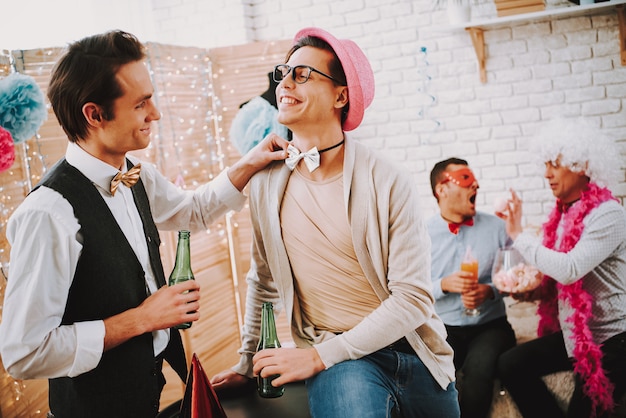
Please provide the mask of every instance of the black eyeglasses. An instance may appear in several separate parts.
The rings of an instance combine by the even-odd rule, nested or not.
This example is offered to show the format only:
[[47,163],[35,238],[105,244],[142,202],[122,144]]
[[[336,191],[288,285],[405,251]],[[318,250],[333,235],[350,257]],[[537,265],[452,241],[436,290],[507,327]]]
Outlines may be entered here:
[[331,76],[320,71],[312,67],[304,65],[299,65],[292,67],[286,64],[275,65],[273,73],[273,78],[275,82],[281,82],[291,71],[292,79],[298,84],[303,84],[307,82],[312,72],[317,73],[331,80],[340,85],[344,85],[344,83],[340,82]]

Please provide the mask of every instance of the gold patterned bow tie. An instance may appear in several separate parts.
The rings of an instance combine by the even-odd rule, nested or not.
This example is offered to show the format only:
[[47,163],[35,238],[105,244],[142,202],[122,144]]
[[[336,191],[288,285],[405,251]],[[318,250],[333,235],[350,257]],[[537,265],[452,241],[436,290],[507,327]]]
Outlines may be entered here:
[[121,183],[128,187],[135,185],[139,178],[141,167],[140,163],[131,168],[125,173],[119,172],[115,175],[111,181],[110,188],[110,192],[114,196],[120,183]]
[[319,167],[320,161],[320,156],[317,147],[312,147],[309,151],[305,152],[300,152],[297,148],[290,144],[288,147],[288,157],[285,161],[286,165],[292,170],[296,167],[297,163],[303,158],[310,173],[312,172]]

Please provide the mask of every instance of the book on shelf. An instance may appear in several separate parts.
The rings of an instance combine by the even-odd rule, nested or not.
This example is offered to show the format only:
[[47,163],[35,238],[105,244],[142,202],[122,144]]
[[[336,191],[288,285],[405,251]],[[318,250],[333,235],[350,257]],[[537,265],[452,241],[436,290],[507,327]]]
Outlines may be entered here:
[[541,5],[545,5],[543,0],[494,0],[497,9],[505,9],[521,7]]
[[497,14],[499,17],[532,12],[541,11],[545,10],[545,4],[541,4],[539,5],[533,5],[529,6],[519,7],[504,9],[497,9]]

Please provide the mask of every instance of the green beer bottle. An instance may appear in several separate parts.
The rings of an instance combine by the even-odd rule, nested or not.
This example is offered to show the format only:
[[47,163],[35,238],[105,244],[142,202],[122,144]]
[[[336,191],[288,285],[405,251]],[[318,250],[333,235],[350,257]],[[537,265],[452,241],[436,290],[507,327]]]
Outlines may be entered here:
[[[170,286],[189,280],[195,280],[194,275],[191,269],[190,262],[190,232],[186,230],[178,231],[178,240],[175,264],[168,281]],[[187,329],[192,326],[192,322],[184,322],[175,327],[179,329]]]
[[[274,316],[273,305],[271,302],[264,302],[262,306],[260,337],[257,351],[265,349],[282,347],[278,339]],[[270,383],[279,375],[275,375],[267,377],[261,377],[260,374],[257,378],[257,386],[258,394],[264,398],[274,398],[282,396],[284,393],[284,386],[275,387]]]

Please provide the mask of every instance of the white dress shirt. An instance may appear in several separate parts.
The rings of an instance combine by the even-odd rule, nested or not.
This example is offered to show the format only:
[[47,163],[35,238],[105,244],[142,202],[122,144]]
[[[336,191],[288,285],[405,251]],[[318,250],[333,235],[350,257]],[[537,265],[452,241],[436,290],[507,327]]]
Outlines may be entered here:
[[[74,215],[72,206],[58,192],[46,187],[41,187],[27,196],[11,217],[7,225],[7,238],[11,246],[10,267],[0,327],[0,352],[4,366],[13,377],[23,379],[52,378],[65,376],[74,377],[97,367],[103,352],[105,329],[103,320],[81,322],[60,326],[69,291],[82,248],[78,222]],[[233,186],[225,171],[210,182],[193,191],[180,189],[159,173],[154,165],[142,162],[141,179],[145,187],[156,226],[163,230],[187,229],[193,231],[207,229],[210,224],[229,210],[240,210],[247,198]],[[78,169],[96,186],[135,252],[146,274],[146,286],[151,294],[158,289],[151,267],[142,223],[130,189],[121,184],[114,196],[109,193],[109,184],[117,169],[92,156],[73,143],[69,143],[65,156],[68,163]],[[155,353],[160,353],[168,343],[169,329],[152,333]],[[128,156],[134,164],[138,162],[136,158]]]

